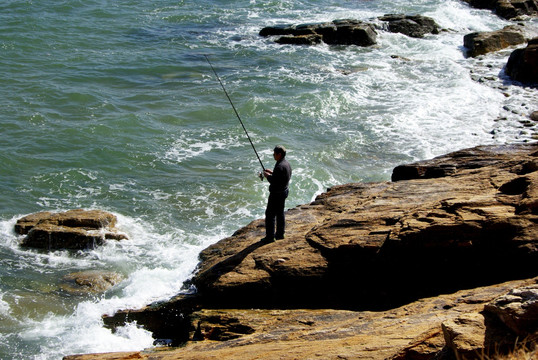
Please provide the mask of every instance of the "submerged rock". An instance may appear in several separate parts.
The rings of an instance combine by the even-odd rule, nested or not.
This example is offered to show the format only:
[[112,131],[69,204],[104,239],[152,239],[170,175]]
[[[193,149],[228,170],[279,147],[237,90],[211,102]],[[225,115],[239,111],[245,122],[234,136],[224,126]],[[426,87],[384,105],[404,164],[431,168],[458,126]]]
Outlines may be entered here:
[[26,235],[21,242],[21,246],[31,247],[52,250],[64,249],[73,250],[77,250],[91,248],[103,244],[106,239],[122,240],[127,239],[126,235],[118,231],[115,227],[117,219],[113,214],[99,210],[89,210],[77,209],[59,213],[47,212],[41,212],[29,215],[17,220],[15,227],[16,233],[20,235]]
[[60,289],[74,295],[82,295],[90,293],[103,293],[119,283],[123,280],[123,276],[117,273],[109,271],[92,270],[90,271],[85,271],[68,274],[62,278],[62,284],[60,285]]

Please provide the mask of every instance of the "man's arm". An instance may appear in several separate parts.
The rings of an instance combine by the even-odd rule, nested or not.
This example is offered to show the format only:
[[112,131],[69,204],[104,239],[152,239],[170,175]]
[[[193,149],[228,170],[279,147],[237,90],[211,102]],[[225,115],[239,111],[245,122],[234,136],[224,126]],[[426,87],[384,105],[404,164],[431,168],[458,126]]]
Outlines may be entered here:
[[273,172],[271,169],[265,169],[263,173],[264,177],[268,179],[269,183],[271,181],[270,177],[271,179]]

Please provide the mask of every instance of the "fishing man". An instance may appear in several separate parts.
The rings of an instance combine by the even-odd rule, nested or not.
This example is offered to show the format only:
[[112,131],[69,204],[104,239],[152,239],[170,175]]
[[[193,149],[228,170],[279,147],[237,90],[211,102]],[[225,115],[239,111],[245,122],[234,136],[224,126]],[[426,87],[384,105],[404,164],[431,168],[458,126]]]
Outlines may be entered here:
[[[286,149],[281,146],[275,146],[273,156],[276,162],[275,166],[273,170],[265,169],[263,174],[270,184],[269,189],[269,196],[265,215],[266,237],[262,240],[265,242],[272,242],[276,240],[284,239],[285,227],[285,217],[284,213],[285,201],[288,196],[289,188],[289,183],[292,172],[291,166],[285,158],[286,154]],[[276,233],[275,230],[275,217],[276,219]]]

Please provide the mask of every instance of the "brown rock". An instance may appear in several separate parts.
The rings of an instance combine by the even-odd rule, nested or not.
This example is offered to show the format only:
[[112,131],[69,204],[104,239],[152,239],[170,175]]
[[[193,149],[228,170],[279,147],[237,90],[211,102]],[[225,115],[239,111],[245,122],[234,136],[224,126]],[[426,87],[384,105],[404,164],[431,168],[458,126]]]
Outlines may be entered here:
[[113,239],[118,240],[127,239],[126,235],[115,230],[116,218],[113,214],[99,210],[89,210],[77,209],[60,213],[44,212],[37,213],[26,216],[18,220],[15,226],[15,231],[19,234],[27,236],[21,242],[22,246],[39,248],[51,250],[62,249],[76,250],[90,248],[100,245],[107,239]]
[[505,70],[506,74],[515,80],[525,84],[534,85],[538,85],[538,38],[534,38],[528,42],[527,47],[514,50],[508,60]]
[[[444,359],[445,345],[441,324],[455,319],[463,313],[477,313],[489,302],[513,288],[536,283],[537,279],[515,281],[422,299],[397,308],[378,312],[323,309],[206,309],[195,311],[190,318],[190,340],[194,336],[199,324],[198,339],[203,341],[188,342],[180,348],[150,349],[138,352],[66,356],[65,360],[129,359],[134,358],[160,360],[169,359],[197,360],[214,359],[258,359],[265,360],[280,359],[284,360],[318,358],[325,359],[369,359],[373,360],[398,359]],[[136,317],[137,311],[131,319],[141,325],[141,317]],[[159,336],[167,335],[160,332]]]
[[314,45],[323,42],[332,45],[346,45],[369,46],[375,44],[377,35],[373,25],[356,20],[347,19],[345,20],[335,20],[329,23],[302,24],[296,25],[280,25],[263,28],[260,32],[260,36],[282,36],[275,41],[278,43],[285,44]]
[[20,235],[26,235],[34,227],[40,222],[50,219],[53,214],[52,212],[44,211],[45,212],[40,212],[28,215],[20,219],[18,219],[15,225],[15,232]]
[[537,154],[533,152],[535,145],[530,147],[513,145],[515,146],[506,145],[508,146],[480,146],[473,148],[458,151],[432,159],[410,164],[401,165],[394,168],[391,180],[395,182],[403,180],[420,179],[430,179],[444,177],[455,176],[459,173],[472,171],[474,169],[482,169],[494,167],[508,159],[506,155],[511,152],[522,161],[515,163],[507,163],[508,166],[514,166],[513,171],[518,174],[522,175],[536,171],[538,164]]
[[124,325],[129,322],[135,322],[142,326],[147,330],[153,333],[154,338],[159,339],[169,339],[172,345],[177,346],[192,338],[190,335],[192,328],[190,314],[199,309],[200,305],[196,296],[180,294],[167,301],[154,303],[147,306],[141,309],[119,311],[112,316],[104,315],[103,320],[106,327],[114,330],[118,327]]
[[419,360],[440,359],[444,359],[443,351],[445,346],[445,342],[442,330],[438,327],[432,327],[431,329],[418,336],[406,346],[397,353],[397,354],[390,358],[392,360]]
[[401,33],[414,38],[421,38],[428,34],[437,34],[440,32],[440,28],[436,22],[431,18],[425,16],[419,15],[388,14],[378,18],[380,20],[388,23],[388,31],[395,33]]
[[511,19],[523,15],[528,15],[535,16],[538,12],[538,2],[535,0],[463,0],[476,8],[493,10],[499,16],[506,19]]
[[310,34],[306,35],[286,36],[282,36],[274,41],[280,44],[301,45],[314,45],[322,43],[322,36],[317,34]]
[[[201,254],[202,262],[193,282],[202,298],[217,300],[219,306],[308,306],[329,306],[339,308],[368,309],[392,307],[421,297],[502,280],[515,276],[534,275],[538,234],[536,223],[537,201],[537,144],[517,146],[481,147],[457,152],[428,161],[406,166],[407,170],[395,169],[393,180],[409,178],[412,172],[418,179],[382,183],[335,186],[311,204],[287,211],[288,231],[286,239],[269,245],[260,244],[264,222],[257,220],[233,236],[212,246]],[[361,279],[358,285],[350,286],[349,279]],[[500,260],[507,265],[502,268],[498,266]],[[434,273],[423,271],[435,267]],[[319,293],[319,287],[328,290]]]
[[503,352],[512,350],[517,340],[517,336],[509,331],[505,326],[496,319],[478,312],[470,312],[461,315],[451,320],[443,322],[442,327],[445,341],[447,346],[456,354],[456,358],[475,359],[479,360]]
[[485,321],[483,315],[476,313],[466,313],[452,320],[447,321],[442,324],[442,327],[446,343],[452,349],[460,356],[464,356],[466,357],[474,353],[478,354],[480,350],[485,348],[485,341],[484,336],[486,329]]
[[246,312],[242,311],[206,310],[202,310],[193,314],[191,318],[192,324],[196,324],[196,329],[191,338],[197,338],[198,341],[205,339],[219,341],[226,341],[242,337],[255,332],[254,328],[247,324],[250,322],[244,318]]
[[475,32],[464,36],[464,45],[468,50],[468,56],[474,57],[491,52],[497,51],[510,46],[521,44],[527,42],[520,27],[511,25],[500,30],[491,32]]
[[497,315],[503,323],[515,333],[523,338],[528,335],[538,331],[538,285],[534,284],[526,287],[514,289],[507,294],[496,299],[492,302],[486,305],[485,310],[490,313]]
[[499,354],[514,352],[514,347],[519,343],[526,343],[531,346],[536,340],[536,333],[538,329],[538,284],[534,283],[526,286],[513,288],[506,294],[501,295],[485,305],[484,311],[479,312],[465,313],[453,319],[443,322],[442,327],[447,346],[451,348],[458,358],[473,359],[481,359],[495,357]]
[[496,14],[503,18],[507,19],[511,19],[515,18],[519,16],[526,15],[536,16],[538,12],[538,2],[535,0],[498,0],[494,9]]

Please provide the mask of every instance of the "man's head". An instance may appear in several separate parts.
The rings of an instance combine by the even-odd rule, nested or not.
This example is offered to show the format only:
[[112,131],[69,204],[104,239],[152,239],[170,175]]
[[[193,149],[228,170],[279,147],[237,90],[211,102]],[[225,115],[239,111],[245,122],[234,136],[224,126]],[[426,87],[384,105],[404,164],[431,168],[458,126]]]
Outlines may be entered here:
[[273,155],[275,160],[279,161],[280,160],[285,158],[286,154],[286,149],[282,146],[279,145],[274,148],[274,153]]

